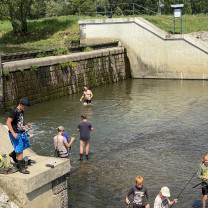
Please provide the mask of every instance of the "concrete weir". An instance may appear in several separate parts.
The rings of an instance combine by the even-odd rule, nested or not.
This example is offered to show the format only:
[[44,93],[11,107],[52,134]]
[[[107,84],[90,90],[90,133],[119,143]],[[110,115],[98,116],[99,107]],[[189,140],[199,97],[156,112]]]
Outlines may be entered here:
[[[68,206],[67,181],[66,174],[70,172],[70,160],[66,159],[57,158],[40,156],[38,155],[30,149],[24,150],[24,156],[29,156],[37,162],[27,168],[31,173],[27,175],[17,172],[12,174],[6,175],[0,174],[0,185],[5,192],[10,196],[12,196],[12,200],[21,207],[26,208],[67,208]],[[6,128],[0,125],[1,144],[0,149],[0,153],[8,153],[14,150],[13,149]],[[46,167],[46,164],[53,164],[55,168]]]
[[208,46],[202,41],[192,37],[193,36],[187,34],[177,35],[170,35],[154,25],[142,18],[118,18],[114,19],[101,19],[79,20],[80,34],[81,44],[85,44],[108,41],[117,40],[121,41],[121,43],[127,50],[127,55],[129,59],[131,68],[131,74],[133,78],[156,78],[179,79],[208,79]]

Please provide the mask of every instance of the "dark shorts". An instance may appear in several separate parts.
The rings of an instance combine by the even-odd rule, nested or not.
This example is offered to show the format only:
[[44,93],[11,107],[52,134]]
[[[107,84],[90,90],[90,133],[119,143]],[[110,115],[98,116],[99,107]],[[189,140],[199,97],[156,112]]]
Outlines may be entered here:
[[208,184],[204,182],[202,182],[202,194],[204,195],[208,195]]
[[133,205],[133,208],[145,208],[145,206],[139,205]]
[[85,100],[84,102],[88,104],[91,104],[91,100]]

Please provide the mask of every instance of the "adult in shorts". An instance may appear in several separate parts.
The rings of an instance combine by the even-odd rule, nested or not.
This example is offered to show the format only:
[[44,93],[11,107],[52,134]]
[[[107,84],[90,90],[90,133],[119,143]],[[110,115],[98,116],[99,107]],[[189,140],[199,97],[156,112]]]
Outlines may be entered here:
[[87,86],[84,86],[84,91],[82,97],[80,99],[81,103],[83,98],[86,99],[84,101],[84,105],[91,104],[91,99],[92,101],[93,94],[91,90],[89,90]]

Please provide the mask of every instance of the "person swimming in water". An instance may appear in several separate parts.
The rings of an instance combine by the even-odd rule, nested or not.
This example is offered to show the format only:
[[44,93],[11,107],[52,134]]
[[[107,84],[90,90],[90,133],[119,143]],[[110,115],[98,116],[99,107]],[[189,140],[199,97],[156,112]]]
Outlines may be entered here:
[[86,99],[84,101],[84,105],[91,104],[91,99],[92,101],[93,94],[91,90],[89,90],[87,86],[84,86],[84,91],[82,97],[80,99],[81,103],[83,98]]

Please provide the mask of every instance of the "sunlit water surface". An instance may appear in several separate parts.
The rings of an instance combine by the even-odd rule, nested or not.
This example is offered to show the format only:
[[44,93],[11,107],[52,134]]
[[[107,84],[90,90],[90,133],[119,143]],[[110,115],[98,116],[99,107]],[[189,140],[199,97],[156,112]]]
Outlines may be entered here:
[[[125,207],[125,197],[127,192],[135,183],[135,178],[138,174],[144,177],[144,183],[149,190],[151,206],[152,207],[155,198],[162,186],[169,186],[171,193],[170,200],[177,196],[198,168],[199,163],[204,153],[208,152],[207,146],[208,124],[208,116],[207,112],[208,106],[208,82],[204,81],[149,80],[137,80],[133,79],[93,89],[93,105],[85,107],[79,101],[81,93],[74,95],[32,106],[31,110],[25,113],[25,120],[31,124],[34,125],[54,114],[56,115],[32,130],[30,138],[32,149],[40,154],[49,156],[53,154],[53,138],[56,134],[58,125],[63,125],[70,136],[75,136],[76,140],[73,144],[72,148],[71,161],[72,168],[68,182],[69,203],[69,207],[76,208],[118,208]],[[89,121],[93,124],[94,130],[91,134],[90,155],[90,161],[79,162],[79,135],[76,131],[77,125],[81,119],[80,117],[82,113],[86,113]],[[199,182],[195,176],[180,196],[178,204],[174,205],[175,208],[185,208],[192,207],[193,203],[202,198],[200,186],[195,189],[191,188]],[[1,116],[1,122],[5,122],[8,113]]]

